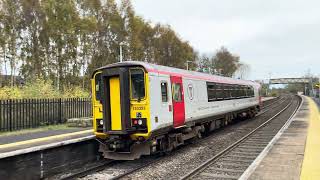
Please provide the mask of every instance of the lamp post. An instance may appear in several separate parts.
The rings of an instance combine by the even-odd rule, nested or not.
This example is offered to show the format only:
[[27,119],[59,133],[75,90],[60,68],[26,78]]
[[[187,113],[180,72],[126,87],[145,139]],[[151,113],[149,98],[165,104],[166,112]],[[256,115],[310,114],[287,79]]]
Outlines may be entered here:
[[319,74],[318,81],[318,98],[320,98],[320,76]]
[[119,59],[121,63],[123,61],[123,57],[122,46],[125,44],[122,42],[119,43],[120,48],[120,52],[119,56],[120,54]]
[[271,93],[270,86],[271,82],[270,84],[271,81],[271,78],[272,74],[273,73],[269,72],[269,79],[268,84],[267,91],[266,95],[269,96],[267,95]]
[[189,63],[192,63],[192,61],[186,61],[187,65],[187,70],[189,70]]

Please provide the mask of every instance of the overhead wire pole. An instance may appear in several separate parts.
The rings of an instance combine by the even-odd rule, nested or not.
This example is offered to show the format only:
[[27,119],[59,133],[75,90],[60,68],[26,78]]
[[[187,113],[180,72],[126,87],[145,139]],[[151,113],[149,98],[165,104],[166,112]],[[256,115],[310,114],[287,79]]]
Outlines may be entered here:
[[271,77],[272,73],[270,71],[269,73],[269,78],[267,90],[266,96],[268,96],[270,90],[271,93],[270,86]]
[[314,97],[315,96],[313,84],[313,78],[310,76],[311,87],[312,91],[312,96]]
[[122,62],[123,61],[123,57],[122,46],[125,44],[122,42],[119,43],[120,49],[120,50],[119,54],[120,52],[119,57],[119,61]]
[[320,98],[320,76],[319,74],[318,81],[318,98]]
[[189,69],[189,63],[193,63],[193,61],[186,61],[187,69],[188,71]]

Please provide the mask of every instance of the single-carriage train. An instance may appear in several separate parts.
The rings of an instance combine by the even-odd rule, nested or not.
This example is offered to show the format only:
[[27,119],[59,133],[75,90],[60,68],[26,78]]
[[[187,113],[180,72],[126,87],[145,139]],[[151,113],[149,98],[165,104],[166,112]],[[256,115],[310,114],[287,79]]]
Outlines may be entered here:
[[254,82],[229,78],[157,65],[142,62],[130,61],[112,64],[98,69],[94,72],[92,77],[93,117],[93,123],[95,135],[100,143],[100,150],[103,154],[105,158],[127,160],[137,159],[142,155],[149,155],[158,152],[168,152],[192,138],[201,137],[202,132],[214,130],[228,124],[237,117],[252,117],[259,111],[261,100],[259,96],[259,91],[260,85]]

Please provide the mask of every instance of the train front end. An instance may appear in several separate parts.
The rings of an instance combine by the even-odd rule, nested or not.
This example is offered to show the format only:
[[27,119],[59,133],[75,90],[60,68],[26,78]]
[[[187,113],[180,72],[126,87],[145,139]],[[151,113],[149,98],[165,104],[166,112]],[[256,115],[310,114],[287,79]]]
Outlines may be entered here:
[[139,158],[142,155],[150,155],[150,145],[148,141],[148,138],[150,134],[150,126],[149,122],[150,114],[150,105],[148,89],[148,74],[142,66],[119,63],[96,70],[92,77],[92,94],[93,116],[93,123],[95,135],[100,143],[99,151],[101,151],[105,158],[123,160],[130,160]]

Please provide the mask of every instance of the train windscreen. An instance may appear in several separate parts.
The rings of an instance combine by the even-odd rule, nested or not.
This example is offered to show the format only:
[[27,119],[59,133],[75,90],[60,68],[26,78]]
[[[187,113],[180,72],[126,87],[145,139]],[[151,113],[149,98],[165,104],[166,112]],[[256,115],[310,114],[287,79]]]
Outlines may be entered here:
[[145,80],[144,71],[142,69],[138,68],[133,68],[135,69],[130,69],[130,73],[131,91],[131,99],[135,99],[139,101],[145,97]]

